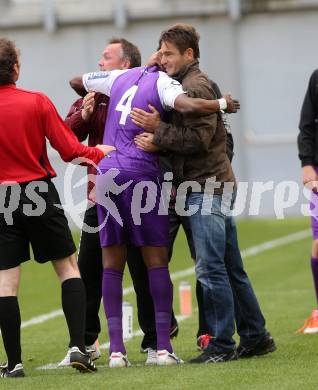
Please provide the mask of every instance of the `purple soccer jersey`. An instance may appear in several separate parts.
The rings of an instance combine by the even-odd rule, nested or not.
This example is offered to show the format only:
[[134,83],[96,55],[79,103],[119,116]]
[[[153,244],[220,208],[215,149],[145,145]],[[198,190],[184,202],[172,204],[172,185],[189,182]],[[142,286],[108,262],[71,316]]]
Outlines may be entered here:
[[145,131],[132,122],[129,114],[132,107],[137,107],[149,112],[148,103],[157,109],[162,117],[164,111],[161,104],[156,85],[159,74],[158,72],[150,72],[144,68],[137,68],[125,73],[124,73],[115,80],[111,90],[111,96],[104,136],[103,140],[103,144],[112,145],[116,147],[116,151],[111,154],[111,158],[104,158],[99,165],[102,170],[116,167],[117,168],[136,172],[153,173],[160,176],[160,168],[157,154],[146,152],[137,148],[134,142],[134,137]]
[[[126,71],[103,72],[84,75],[83,82],[87,90],[92,89],[111,96],[105,130],[103,143],[115,146],[117,150],[110,154],[110,158],[105,158],[100,162],[99,167],[102,174],[97,178],[96,189],[100,225],[107,221],[99,233],[102,247],[127,244],[138,246],[167,246],[169,229],[168,215],[159,215],[162,175],[157,154],[145,152],[137,148],[134,142],[135,136],[145,131],[131,121],[130,114],[132,107],[137,107],[149,112],[149,103],[158,110],[162,118],[165,109],[174,108],[174,101],[178,95],[184,93],[180,84],[171,79],[164,72],[158,72],[156,68],[136,68]],[[136,211],[138,207],[135,202],[140,203],[140,218],[136,224]],[[152,202],[152,206],[147,210],[147,201]],[[112,176],[114,169],[118,169],[117,176]],[[141,195],[139,199],[136,189],[140,190]],[[130,186],[124,186],[131,180]],[[146,182],[150,183],[148,188]]]
[[109,158],[105,158],[100,162],[99,166],[102,170],[112,168],[117,168],[137,172],[152,173],[158,175],[160,171],[158,158],[156,154],[143,151],[136,148],[133,137],[145,131],[132,122],[129,114],[132,108],[137,107],[149,112],[149,103],[157,109],[162,117],[164,110],[168,110],[174,107],[174,102],[177,96],[184,93],[181,84],[170,78],[163,72],[158,71],[156,67],[146,68],[142,67],[129,70],[91,73],[83,75],[83,84],[87,90],[92,90],[103,93],[111,97],[109,107],[103,142],[105,144],[115,146],[117,150],[111,153]]

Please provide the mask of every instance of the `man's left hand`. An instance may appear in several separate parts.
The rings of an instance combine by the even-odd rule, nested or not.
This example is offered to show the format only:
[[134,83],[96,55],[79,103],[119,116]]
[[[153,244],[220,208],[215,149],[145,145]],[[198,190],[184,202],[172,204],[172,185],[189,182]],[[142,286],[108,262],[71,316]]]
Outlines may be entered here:
[[159,150],[159,148],[157,146],[152,143],[154,136],[153,134],[145,132],[138,135],[134,138],[134,141],[137,146],[137,148],[144,150],[144,151],[152,153],[160,151]]
[[148,106],[151,112],[147,112],[141,109],[137,108],[133,108],[133,109],[130,114],[133,123],[145,130],[145,131],[153,133],[160,123],[160,116],[159,112],[152,106],[150,105]]
[[240,108],[240,102],[237,100],[232,98],[231,94],[227,94],[223,95],[223,99],[224,97],[227,103],[227,109],[224,111],[227,113],[236,113]]

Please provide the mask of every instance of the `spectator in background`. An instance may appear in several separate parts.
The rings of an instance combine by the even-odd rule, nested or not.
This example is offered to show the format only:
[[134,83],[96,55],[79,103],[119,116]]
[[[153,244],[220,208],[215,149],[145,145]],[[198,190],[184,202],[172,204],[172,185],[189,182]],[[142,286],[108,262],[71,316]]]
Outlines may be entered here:
[[312,242],[310,263],[313,277],[316,305],[310,316],[305,322],[303,327],[298,330],[299,333],[309,334],[318,333],[318,134],[318,69],[312,73],[304,99],[301,111],[299,127],[300,131],[298,137],[298,155],[301,162],[302,172],[302,180],[304,185],[312,191],[310,208],[311,212]]
[[[233,293],[236,323],[238,332],[240,336],[240,344],[237,350],[237,356],[241,358],[265,354],[269,352],[273,352],[276,348],[274,341],[270,334],[265,328],[265,321],[248,277],[244,269],[238,243],[235,222],[232,216],[225,216],[225,234],[226,238],[224,262]],[[186,127],[186,118],[182,123],[179,115],[172,116],[170,124],[160,122],[159,116],[154,113],[148,113],[136,109],[131,114],[134,122],[148,131],[154,131],[154,135],[149,133],[142,134],[136,138],[136,144],[143,149],[149,151],[158,150],[158,146],[167,151],[176,151],[182,155],[187,151],[187,159],[190,160],[189,152],[194,151],[194,145],[200,146],[200,132],[192,122],[192,127]],[[186,56],[186,49],[190,44],[194,45],[195,37],[200,38],[193,27],[189,25],[177,24],[162,34],[171,44],[178,43],[178,51],[175,47],[171,47],[166,57],[170,56],[170,60],[166,59],[173,71],[179,70],[174,76],[180,81],[184,78],[189,84],[191,75],[199,74],[197,68],[197,61],[188,64],[180,59],[181,55]],[[199,310],[199,319],[198,342],[201,349],[207,349],[207,352],[203,354],[199,360],[220,361],[216,353],[214,358],[211,353],[213,346],[213,338],[208,321],[205,314],[203,290],[200,279],[198,279],[196,288]],[[192,236],[189,218],[177,216],[174,207],[170,207],[170,243],[171,253],[177,229],[182,224],[186,233],[192,258],[196,258]],[[227,132],[226,136],[227,148],[227,156],[231,160],[233,156],[233,142],[231,134]],[[216,83],[210,82],[213,91],[219,99],[222,95]],[[160,56],[156,59],[162,64]],[[173,120],[180,119],[177,124]],[[202,149],[208,146],[202,144]],[[188,169],[192,165],[188,162]],[[176,63],[179,67],[173,68]],[[222,119],[220,113],[218,120]],[[225,130],[223,126],[219,131]]]

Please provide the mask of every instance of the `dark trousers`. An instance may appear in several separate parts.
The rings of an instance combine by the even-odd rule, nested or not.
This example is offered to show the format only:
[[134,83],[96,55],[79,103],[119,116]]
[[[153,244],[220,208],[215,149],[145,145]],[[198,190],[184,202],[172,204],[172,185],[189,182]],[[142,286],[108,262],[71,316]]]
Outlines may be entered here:
[[[82,230],[78,259],[78,264],[81,275],[86,288],[87,307],[86,318],[85,345],[90,345],[95,342],[101,330],[98,313],[102,296],[102,278],[103,274],[102,257],[102,250],[100,246],[99,233],[87,233]],[[150,347],[156,349],[157,340],[156,339],[155,316],[153,303],[149,287],[147,268],[144,264],[140,249],[135,247],[128,247],[127,254],[127,262],[133,283],[134,288],[136,293],[139,325],[145,335],[142,344],[142,348],[146,348]],[[94,227],[98,226],[97,209],[95,205],[86,211],[84,218],[84,222],[89,226]],[[172,325],[176,322],[173,312],[172,314]]]
[[[96,340],[101,329],[100,322],[98,314],[102,296],[102,279],[103,275],[102,254],[102,250],[100,246],[99,233],[88,233],[82,230],[78,256],[78,265],[86,290],[87,307],[86,312],[85,343],[87,345],[92,345]],[[84,223],[91,227],[98,227],[97,209],[95,205],[85,212]]]
[[192,237],[189,219],[186,217],[180,216],[176,213],[174,208],[169,208],[169,260],[171,259],[175,240],[180,227],[182,226],[186,235],[188,245],[192,259],[195,260],[195,251]]

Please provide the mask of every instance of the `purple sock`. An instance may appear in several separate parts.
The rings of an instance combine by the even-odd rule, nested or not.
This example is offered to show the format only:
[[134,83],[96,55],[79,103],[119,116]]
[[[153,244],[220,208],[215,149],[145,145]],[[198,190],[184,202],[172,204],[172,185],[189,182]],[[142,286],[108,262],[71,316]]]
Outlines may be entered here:
[[316,294],[317,306],[318,304],[318,259],[313,257],[311,257],[311,264],[312,272],[314,283],[315,290]]
[[113,352],[119,352],[126,354],[125,346],[123,342],[122,323],[122,286],[123,272],[108,268],[103,270],[103,280],[102,291],[104,308],[107,320],[110,343],[109,354]]
[[172,305],[173,293],[173,288],[167,266],[149,269],[148,268],[148,273],[150,289],[154,304],[156,325],[157,341],[157,350],[167,350],[171,353],[173,350],[170,341],[170,329]]

